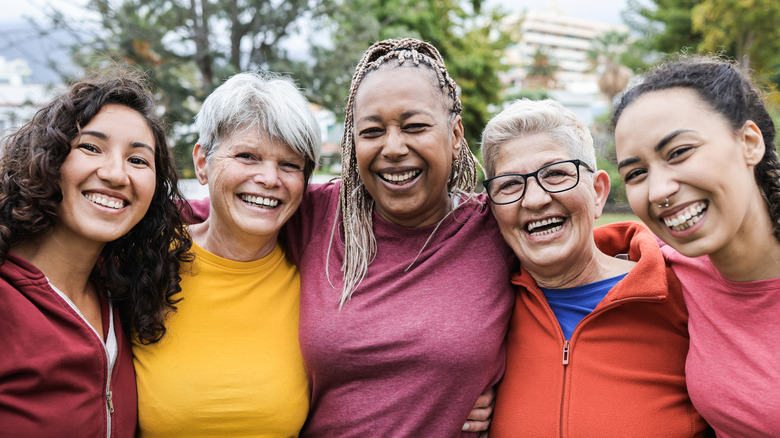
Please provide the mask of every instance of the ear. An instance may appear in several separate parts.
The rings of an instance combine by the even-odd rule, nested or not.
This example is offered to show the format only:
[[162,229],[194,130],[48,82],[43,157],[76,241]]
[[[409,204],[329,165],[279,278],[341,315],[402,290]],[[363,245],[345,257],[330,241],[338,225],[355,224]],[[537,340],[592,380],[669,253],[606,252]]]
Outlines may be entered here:
[[595,214],[594,219],[598,219],[602,214],[605,205],[610,191],[611,184],[609,176],[605,170],[597,170],[593,176],[593,185],[595,193],[595,197],[594,201],[595,207]]
[[743,127],[740,140],[742,141],[744,150],[743,150],[746,163],[750,166],[754,166],[758,164],[764,156],[765,146],[763,136],[760,129],[754,121],[748,120]]
[[208,183],[206,155],[205,151],[200,144],[196,144],[193,150],[192,156],[193,160],[195,173],[198,181],[201,185],[205,185]]
[[453,151],[452,159],[455,160],[459,157],[463,143],[464,133],[464,129],[462,123],[462,119],[460,115],[457,115],[452,125],[453,142],[452,147],[452,153]]

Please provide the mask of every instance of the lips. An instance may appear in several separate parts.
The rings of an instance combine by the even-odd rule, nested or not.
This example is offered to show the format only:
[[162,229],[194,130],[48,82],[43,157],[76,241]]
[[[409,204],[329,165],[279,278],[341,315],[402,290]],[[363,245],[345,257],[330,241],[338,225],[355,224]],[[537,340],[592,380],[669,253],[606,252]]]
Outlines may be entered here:
[[675,231],[683,231],[695,225],[704,215],[708,207],[708,201],[700,201],[695,203],[694,203],[672,216],[662,218],[665,225],[669,228]]

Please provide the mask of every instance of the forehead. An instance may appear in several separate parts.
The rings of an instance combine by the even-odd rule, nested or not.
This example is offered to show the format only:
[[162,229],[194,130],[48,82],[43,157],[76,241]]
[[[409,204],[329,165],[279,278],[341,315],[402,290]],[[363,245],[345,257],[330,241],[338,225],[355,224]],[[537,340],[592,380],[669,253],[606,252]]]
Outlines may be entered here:
[[294,149],[285,143],[269,136],[254,125],[249,127],[241,128],[237,130],[218,145],[217,149],[224,152],[233,152],[237,150],[248,150],[266,153],[272,153],[280,155],[293,156],[303,158]]
[[[615,127],[615,134],[616,150],[618,157],[625,155],[628,149],[638,147],[645,149],[646,143],[654,145],[665,136],[672,132],[679,130],[693,130],[703,133],[718,131],[729,128],[728,120],[709,106],[694,90],[679,87],[648,92],[638,97],[624,109]],[[631,155],[637,152],[631,151]]]
[[400,66],[395,59],[388,61],[377,69],[368,72],[358,86],[355,93],[355,109],[372,104],[386,104],[391,101],[383,101],[382,99],[392,99],[399,96],[412,97],[420,104],[432,104],[446,108],[445,91],[440,88],[438,77],[429,65],[425,64],[414,65],[410,59]]
[[514,138],[502,144],[499,148],[495,164],[496,173],[525,173],[533,171],[542,166],[556,161],[565,160],[573,158],[564,146],[559,144],[553,137],[545,133],[534,133]]

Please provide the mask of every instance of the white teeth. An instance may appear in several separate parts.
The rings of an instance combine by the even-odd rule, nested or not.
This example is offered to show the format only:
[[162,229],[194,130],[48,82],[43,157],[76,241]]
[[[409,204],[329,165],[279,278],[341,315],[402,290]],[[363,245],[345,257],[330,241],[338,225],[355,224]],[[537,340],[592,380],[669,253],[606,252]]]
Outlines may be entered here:
[[534,229],[552,224],[558,223],[562,224],[564,221],[564,219],[559,217],[555,217],[546,219],[532,222],[527,225],[528,232],[537,235],[545,235],[560,230],[562,226],[553,227],[553,228],[539,232],[534,233]]
[[537,232],[531,232],[532,235],[537,236],[541,236],[551,234],[558,231],[562,229],[562,225],[560,225],[543,231]]
[[275,208],[279,203],[277,199],[268,198],[250,195],[244,194],[239,196],[244,202],[251,203],[257,205],[271,208]]
[[89,193],[84,195],[87,199],[94,203],[110,208],[116,209],[120,209],[125,206],[125,202],[120,199],[94,193]]
[[701,213],[707,209],[707,203],[703,202],[698,202],[693,204],[673,217],[668,217],[663,219],[666,226],[676,231],[682,231],[689,228],[698,222],[703,216]]
[[380,177],[384,180],[399,184],[400,185],[412,179],[422,172],[418,170],[414,170],[401,173],[379,173]]

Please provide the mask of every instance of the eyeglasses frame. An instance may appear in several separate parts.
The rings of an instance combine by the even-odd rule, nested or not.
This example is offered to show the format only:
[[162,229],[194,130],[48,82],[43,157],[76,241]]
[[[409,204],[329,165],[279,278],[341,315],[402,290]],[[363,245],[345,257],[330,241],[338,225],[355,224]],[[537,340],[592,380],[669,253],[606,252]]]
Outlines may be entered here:
[[[537,181],[537,185],[543,190],[548,193],[561,193],[573,189],[579,184],[580,178],[580,166],[584,166],[589,172],[594,172],[588,165],[588,164],[578,159],[573,159],[569,160],[563,160],[550,163],[541,167],[535,171],[527,174],[515,173],[507,173],[494,176],[483,181],[487,196],[492,203],[498,205],[508,205],[520,201],[524,196],[527,190],[529,177],[533,177]],[[575,163],[577,171],[577,180],[574,185],[566,189],[553,191],[546,188],[544,186],[539,180],[538,173],[544,169],[554,165],[568,162]],[[522,177],[525,183],[521,195],[515,200],[507,202],[495,202],[490,194],[489,184],[496,179],[505,176],[518,176]]]

